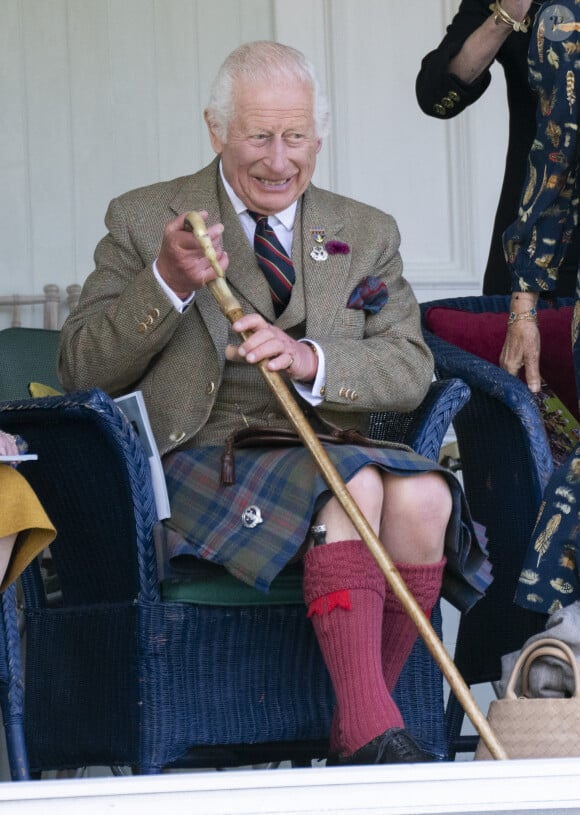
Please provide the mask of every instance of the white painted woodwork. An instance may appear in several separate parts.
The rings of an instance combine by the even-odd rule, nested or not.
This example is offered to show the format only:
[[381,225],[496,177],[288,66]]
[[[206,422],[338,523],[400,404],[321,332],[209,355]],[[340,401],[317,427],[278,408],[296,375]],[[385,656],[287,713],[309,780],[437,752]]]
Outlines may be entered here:
[[110,812],[116,815],[157,815],[161,812],[212,815],[352,815],[476,815],[561,815],[580,812],[580,759],[543,760],[368,766],[333,768],[238,770],[227,772],[178,773],[157,776],[39,781],[0,785],[0,809],[10,815],[102,815]]
[[45,284],[42,294],[16,294],[0,296],[0,313],[5,309],[5,315],[10,327],[35,327],[36,318],[42,313],[42,323],[39,327],[52,330],[58,330],[67,314],[78,302],[81,288],[79,284],[70,284],[66,290],[66,298],[62,296],[60,288],[55,284]]
[[[81,284],[92,269],[92,252],[104,232],[103,217],[110,198],[131,188],[193,171],[212,157],[201,114],[212,77],[225,55],[242,41],[270,37],[297,46],[313,60],[332,103],[333,129],[321,153],[315,182],[389,210],[399,222],[406,273],[420,298],[479,292],[505,154],[506,120],[503,77],[498,76],[482,101],[453,122],[443,122],[426,117],[415,104],[414,83],[422,56],[438,42],[459,0],[213,0],[209,3],[198,0],[0,0],[0,118],[0,295],[33,294],[51,282],[63,289],[72,282]],[[8,320],[0,313],[0,328]]]

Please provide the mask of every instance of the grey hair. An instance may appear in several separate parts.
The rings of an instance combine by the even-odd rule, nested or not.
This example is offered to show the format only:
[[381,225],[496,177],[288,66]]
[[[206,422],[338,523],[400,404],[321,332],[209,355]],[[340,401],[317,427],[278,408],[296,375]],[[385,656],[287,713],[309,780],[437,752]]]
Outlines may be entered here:
[[206,113],[209,122],[220,140],[226,142],[229,124],[234,114],[234,82],[240,78],[253,82],[279,79],[296,80],[309,84],[313,91],[313,112],[317,138],[323,138],[328,135],[330,127],[330,113],[327,99],[321,89],[312,64],[300,51],[289,46],[271,41],[256,41],[241,45],[230,54],[222,64],[212,85]]

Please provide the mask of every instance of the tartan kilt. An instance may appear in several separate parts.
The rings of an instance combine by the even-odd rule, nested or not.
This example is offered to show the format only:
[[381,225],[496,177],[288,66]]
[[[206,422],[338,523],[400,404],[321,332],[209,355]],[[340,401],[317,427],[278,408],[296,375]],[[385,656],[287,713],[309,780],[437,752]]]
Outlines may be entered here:
[[[227,487],[220,484],[222,445],[189,449],[168,454],[163,461],[171,507],[171,518],[164,522],[169,529],[167,555],[170,566],[183,574],[188,558],[204,558],[224,566],[237,578],[266,592],[271,582],[297,552],[307,538],[313,517],[332,495],[310,454],[303,446],[273,449],[259,448],[236,449],[235,454],[236,483]],[[373,465],[401,477],[432,471],[441,472],[448,481],[453,497],[453,511],[446,535],[446,556],[450,565],[465,557],[465,545],[473,552],[472,542],[477,542],[461,487],[453,474],[435,462],[406,448],[370,447],[324,444],[326,451],[345,484],[364,466]],[[485,552],[481,550],[475,570],[470,566],[478,592],[490,582]],[[241,518],[249,507],[258,507],[263,521],[248,529]],[[471,598],[464,605],[470,605],[475,601]]]

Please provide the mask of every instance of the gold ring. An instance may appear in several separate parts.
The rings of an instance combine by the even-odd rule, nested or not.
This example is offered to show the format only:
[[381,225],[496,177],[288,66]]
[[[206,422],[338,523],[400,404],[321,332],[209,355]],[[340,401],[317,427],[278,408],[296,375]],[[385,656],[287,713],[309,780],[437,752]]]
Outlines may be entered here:
[[288,370],[293,367],[295,361],[294,356],[291,355],[290,358],[291,360],[288,366],[287,365],[287,370]]

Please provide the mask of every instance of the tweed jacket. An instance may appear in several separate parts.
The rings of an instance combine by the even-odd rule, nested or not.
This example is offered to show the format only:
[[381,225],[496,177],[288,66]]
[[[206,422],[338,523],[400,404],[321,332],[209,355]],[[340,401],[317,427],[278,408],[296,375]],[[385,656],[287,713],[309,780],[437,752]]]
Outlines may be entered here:
[[[224,223],[223,245],[229,256],[228,282],[250,308],[275,321],[270,294],[253,252],[221,182],[218,158],[196,174],[128,192],[110,203],[105,220],[108,232],[95,249],[95,269],[85,282],[78,305],[63,325],[59,353],[59,376],[66,390],[99,387],[114,396],[141,388],[149,411],[153,431],[162,454],[181,446],[194,437],[210,416],[223,375],[226,343],[232,341],[231,328],[208,289],[198,291],[191,306],[179,314],[156,280],[152,267],[160,248],[164,225],[175,216],[193,210],[208,210],[208,223]],[[392,217],[374,208],[310,185],[299,203],[291,253],[302,283],[282,316],[276,322],[284,331],[302,325],[305,336],[320,343],[326,358],[326,385],[320,415],[338,425],[365,428],[370,410],[412,410],[423,400],[432,379],[433,360],[421,334],[419,309],[414,294],[402,274],[398,229]],[[371,275],[387,285],[389,300],[377,314],[346,306],[353,289]],[[315,261],[309,254],[314,245],[313,230],[323,230],[325,241],[338,240],[347,245],[348,253],[330,254],[326,261]]]

